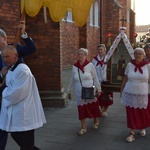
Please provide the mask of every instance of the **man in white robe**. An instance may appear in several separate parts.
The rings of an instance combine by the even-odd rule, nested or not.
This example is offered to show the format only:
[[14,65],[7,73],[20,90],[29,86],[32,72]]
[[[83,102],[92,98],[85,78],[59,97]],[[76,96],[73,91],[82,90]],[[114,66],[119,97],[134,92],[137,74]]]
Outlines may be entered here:
[[47,122],[46,121],[38,90],[35,79],[31,72],[29,68],[26,64],[22,63],[20,59],[18,59],[18,54],[15,47],[8,45],[3,50],[1,55],[7,68],[9,68],[8,72],[5,79],[5,85],[6,85],[2,93],[2,102],[0,118],[0,129],[11,133],[12,138],[16,141],[16,143],[20,146],[21,150],[33,150],[34,144],[34,130],[38,128],[43,126],[43,124]]

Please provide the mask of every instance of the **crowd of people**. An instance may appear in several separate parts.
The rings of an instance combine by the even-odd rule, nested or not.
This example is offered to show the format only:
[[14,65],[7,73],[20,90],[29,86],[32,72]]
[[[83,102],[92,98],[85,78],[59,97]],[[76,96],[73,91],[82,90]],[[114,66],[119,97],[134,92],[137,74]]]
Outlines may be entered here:
[[18,27],[20,30],[21,38],[25,41],[26,47],[18,43],[17,47],[13,47],[13,43],[8,45],[7,40],[7,36],[4,30],[0,29],[0,49],[1,53],[0,62],[0,73],[1,71],[0,78],[0,150],[5,150],[6,145],[9,132],[16,143],[17,143],[21,150],[41,150],[34,145],[34,133],[35,129],[43,126],[46,121],[37,86],[36,81],[29,68],[24,62],[23,59],[24,56],[34,53],[37,49],[34,42],[28,35],[25,31],[25,22],[20,20]]
[[[9,131],[14,140],[20,147],[21,150],[40,150],[40,148],[36,147],[34,143],[34,130],[44,125],[46,121],[36,81],[28,66],[24,63],[23,58],[25,56],[34,53],[37,49],[33,41],[25,31],[25,22],[21,21],[18,26],[21,30],[21,38],[25,41],[26,47],[18,43],[17,47],[7,43],[7,36],[4,30],[0,29],[0,49],[1,53],[0,62],[0,150],[5,150]],[[85,48],[80,48],[77,53],[78,60],[73,64],[70,82],[67,89],[68,99],[72,99],[71,91],[74,87],[75,93],[75,99],[77,103],[78,112],[78,116],[81,123],[81,128],[77,134],[82,135],[87,132],[86,122],[86,118],[90,118],[94,120],[91,128],[95,130],[99,128],[99,117],[107,117],[109,108],[113,103],[113,92],[103,88],[103,83],[107,82],[107,51],[104,44],[99,44],[97,47],[97,55],[93,58],[91,62],[88,59],[88,50]],[[121,102],[126,107],[127,127],[130,129],[128,137],[126,139],[127,142],[131,142],[135,140],[135,130],[139,130],[141,136],[146,136],[146,127],[150,127],[150,91],[149,87],[150,77],[150,43],[147,43],[144,48],[137,47],[134,51],[134,58],[128,63],[124,69],[124,74],[121,87]],[[94,92],[93,97],[83,98],[82,87],[89,89],[94,86]]]
[[[81,129],[77,134],[81,135],[85,134],[87,131],[85,122],[86,118],[94,118],[94,123],[92,127],[94,129],[98,129],[99,125],[99,120],[98,118],[107,116],[109,106],[113,104],[113,92],[109,91],[105,91],[102,87],[103,83],[107,81],[107,59],[106,48],[104,44],[101,44],[97,46],[98,54],[93,58],[92,62],[87,61],[88,49],[80,48],[78,52],[78,61],[73,65],[72,69],[72,73],[70,83],[67,90],[68,94],[68,99],[71,99],[71,91],[74,86],[75,92],[75,99],[77,103],[79,119],[81,122]],[[124,106],[125,104],[127,121],[127,126],[130,130],[129,135],[126,139],[127,142],[132,142],[135,138],[135,130],[139,130],[141,136],[146,136],[146,128],[150,126],[150,91],[149,87],[150,77],[150,43],[147,43],[144,48],[137,47],[134,51],[134,59],[127,63],[127,65],[125,68],[124,75],[122,80],[121,89],[120,94],[121,92],[121,101]],[[93,83],[94,79],[95,91],[95,97],[92,99],[82,99],[82,86],[87,87],[91,87]],[[82,80],[82,84],[80,83]]]
[[[72,73],[70,83],[67,90],[68,94],[68,99],[71,99],[71,91],[74,86],[75,92],[75,98],[77,103],[79,119],[81,122],[81,129],[78,133],[79,135],[83,135],[87,132],[85,120],[87,118],[92,118],[94,119],[94,123],[92,127],[92,129],[98,129],[99,125],[99,118],[102,116],[106,117],[107,115],[109,106],[113,104],[113,92],[106,91],[101,88],[102,83],[107,81],[107,62],[105,61],[107,56],[106,55],[106,48],[104,44],[101,44],[97,46],[98,54],[93,58],[92,62],[87,61],[88,54],[88,50],[84,48],[80,48],[78,52],[78,58],[77,62],[73,65],[72,69]],[[85,99],[81,98],[82,96],[82,86],[85,87],[91,87],[93,84],[94,81],[95,91],[95,97],[91,99]]]

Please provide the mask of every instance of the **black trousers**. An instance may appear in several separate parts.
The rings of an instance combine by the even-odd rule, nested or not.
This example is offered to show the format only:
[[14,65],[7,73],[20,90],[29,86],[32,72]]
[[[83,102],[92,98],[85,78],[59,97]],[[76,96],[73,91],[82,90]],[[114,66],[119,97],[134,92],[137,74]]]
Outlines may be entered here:
[[8,133],[6,131],[2,131],[0,128],[0,150],[5,150],[6,145],[7,141]]
[[[7,141],[8,133],[6,131],[2,131],[0,128],[0,150],[5,150],[6,145]],[[1,110],[1,102],[0,104],[0,112]],[[1,96],[0,98],[1,100]]]
[[34,148],[34,130],[29,130],[31,131],[16,132],[11,132],[11,135],[15,142],[20,146],[20,150],[33,150]]

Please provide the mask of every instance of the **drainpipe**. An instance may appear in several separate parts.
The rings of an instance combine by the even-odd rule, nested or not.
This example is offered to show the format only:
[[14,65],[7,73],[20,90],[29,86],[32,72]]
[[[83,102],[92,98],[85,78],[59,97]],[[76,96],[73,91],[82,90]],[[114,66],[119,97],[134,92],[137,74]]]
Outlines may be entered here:
[[100,43],[102,43],[102,22],[103,8],[103,0],[100,0],[100,14],[99,12],[100,16]]

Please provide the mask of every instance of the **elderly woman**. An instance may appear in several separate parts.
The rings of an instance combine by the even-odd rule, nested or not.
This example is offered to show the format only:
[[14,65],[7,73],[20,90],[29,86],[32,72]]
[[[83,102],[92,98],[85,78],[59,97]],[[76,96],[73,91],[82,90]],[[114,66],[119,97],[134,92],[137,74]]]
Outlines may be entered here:
[[132,142],[134,139],[135,141],[135,129],[136,129],[140,130],[140,134],[141,136],[145,136],[146,134],[145,128],[150,126],[149,119],[148,103],[148,83],[150,71],[150,66],[148,62],[149,61],[144,60],[145,55],[145,51],[141,48],[139,48],[139,47],[135,49],[134,54],[135,59],[128,63],[128,64],[125,70],[125,75],[122,84],[121,88],[122,96],[122,102],[126,107],[127,123],[127,127],[130,128],[130,134],[126,139],[127,142]]
[[[78,109],[79,119],[81,122],[81,129],[78,134],[81,135],[85,134],[87,131],[85,120],[87,118],[94,118],[94,123],[93,128],[96,129],[97,129],[99,124],[99,119],[97,119],[101,116],[98,103],[97,101],[97,97],[95,97],[92,99],[86,99],[86,100],[81,98],[81,87],[82,89],[81,83],[82,82],[83,87],[92,87],[94,82],[95,87],[95,91],[97,91],[96,96],[100,96],[101,92],[101,89],[95,69],[92,63],[90,63],[87,59],[88,54],[88,50],[83,48],[80,48],[78,52],[78,60],[73,66],[72,70],[72,74],[71,78],[70,83],[67,90],[68,94],[68,99],[71,99],[71,94],[70,92],[74,85],[75,91],[75,98],[77,103]],[[80,81],[81,78],[81,82]]]

